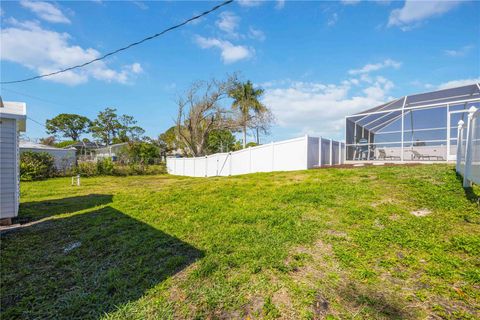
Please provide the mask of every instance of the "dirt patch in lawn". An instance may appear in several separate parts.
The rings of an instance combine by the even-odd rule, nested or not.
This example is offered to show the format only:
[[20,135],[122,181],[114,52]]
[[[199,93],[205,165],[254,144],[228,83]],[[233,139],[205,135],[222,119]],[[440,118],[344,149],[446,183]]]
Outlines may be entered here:
[[409,212],[413,215],[417,217],[423,217],[428,215],[432,213],[431,210],[425,208],[423,209],[416,210]]

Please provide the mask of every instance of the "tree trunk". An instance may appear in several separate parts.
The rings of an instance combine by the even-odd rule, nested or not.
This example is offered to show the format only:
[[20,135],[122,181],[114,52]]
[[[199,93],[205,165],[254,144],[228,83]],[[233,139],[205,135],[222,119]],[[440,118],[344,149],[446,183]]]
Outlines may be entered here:
[[256,135],[257,145],[261,144],[260,143],[259,136],[259,129],[260,128],[256,127]]
[[243,148],[246,148],[246,143],[247,129],[245,125],[243,128]]

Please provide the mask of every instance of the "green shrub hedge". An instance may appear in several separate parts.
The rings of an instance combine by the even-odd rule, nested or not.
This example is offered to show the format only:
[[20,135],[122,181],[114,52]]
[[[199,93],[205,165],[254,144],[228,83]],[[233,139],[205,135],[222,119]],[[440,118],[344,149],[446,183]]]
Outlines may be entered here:
[[158,174],[162,174],[166,173],[166,169],[165,164],[154,165],[150,165],[132,164],[126,165],[115,162],[108,158],[94,162],[80,162],[76,167],[72,169],[71,174],[72,175],[80,174],[82,176],[96,176],[101,175],[108,176],[120,176],[141,175]]
[[39,180],[48,178],[56,176],[56,171],[54,163],[54,157],[46,152],[22,152],[20,156],[20,176],[21,180],[26,181]]

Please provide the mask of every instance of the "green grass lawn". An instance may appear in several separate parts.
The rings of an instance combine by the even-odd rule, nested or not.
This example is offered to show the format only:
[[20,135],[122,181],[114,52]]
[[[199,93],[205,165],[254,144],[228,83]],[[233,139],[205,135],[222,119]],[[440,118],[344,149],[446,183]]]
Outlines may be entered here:
[[[479,189],[464,190],[452,167],[445,165],[370,167],[351,169],[327,169],[281,173],[271,173],[219,178],[188,178],[162,175],[152,176],[84,178],[80,187],[71,187],[69,177],[21,184],[20,220],[37,222],[15,231],[3,232],[1,238],[1,319],[61,318],[178,319],[272,318],[291,319],[423,319],[427,318],[478,319],[480,307],[480,211],[478,203]],[[411,213],[418,210],[427,215],[417,217]]]

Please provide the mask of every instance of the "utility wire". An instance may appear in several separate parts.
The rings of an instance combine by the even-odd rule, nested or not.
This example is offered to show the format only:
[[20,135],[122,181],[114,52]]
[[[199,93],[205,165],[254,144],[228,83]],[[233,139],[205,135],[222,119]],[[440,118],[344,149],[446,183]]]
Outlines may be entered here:
[[70,109],[83,110],[86,108],[74,107],[64,104],[57,102],[52,101],[39,97],[24,93],[13,90],[6,88],[1,88],[0,90],[4,90],[9,92],[23,96],[40,101],[50,104],[66,108]]
[[130,44],[126,46],[113,51],[106,54],[100,57],[81,64],[70,67],[50,73],[19,80],[7,81],[1,81],[0,84],[9,84],[25,82],[33,80],[51,76],[62,73],[72,70],[84,67],[95,62],[102,60],[117,53],[121,52],[148,41],[158,37],[168,32],[181,27],[193,21],[201,18],[221,8],[222,7],[232,3],[235,0],[229,0],[215,6],[210,9],[188,19],[183,22],[163,30],[163,31],[147,37],[139,41]]
[[46,128],[46,126],[38,121],[31,118],[32,117],[27,116],[27,120],[28,119],[37,124],[45,128]]

